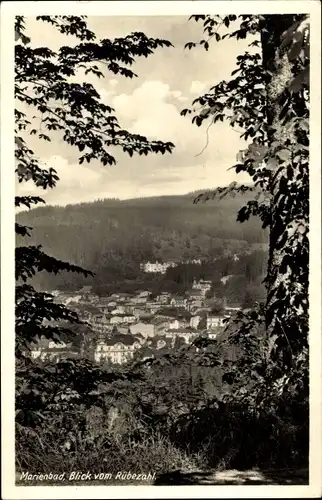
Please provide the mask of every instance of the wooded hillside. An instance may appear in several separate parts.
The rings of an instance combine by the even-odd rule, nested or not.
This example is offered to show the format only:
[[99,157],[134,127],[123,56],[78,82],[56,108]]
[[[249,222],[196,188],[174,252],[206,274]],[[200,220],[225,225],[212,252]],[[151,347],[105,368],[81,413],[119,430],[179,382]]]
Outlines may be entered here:
[[[47,206],[20,213],[16,221],[32,227],[30,243],[36,245],[42,245],[45,251],[60,258],[91,269],[97,274],[94,283],[101,281],[114,281],[118,279],[138,279],[140,262],[153,260],[182,262],[189,259],[200,259],[208,262],[235,254],[244,254],[265,248],[267,240],[267,232],[261,229],[259,220],[255,219],[243,224],[236,221],[236,213],[246,200],[247,195],[214,200],[205,204],[193,204],[196,192],[183,196],[168,196],[127,200],[108,199],[90,203],[60,207]],[[62,283],[66,277],[41,273],[37,278],[37,283],[47,289]],[[81,285],[86,279],[79,275],[73,276],[69,274],[68,280]]]

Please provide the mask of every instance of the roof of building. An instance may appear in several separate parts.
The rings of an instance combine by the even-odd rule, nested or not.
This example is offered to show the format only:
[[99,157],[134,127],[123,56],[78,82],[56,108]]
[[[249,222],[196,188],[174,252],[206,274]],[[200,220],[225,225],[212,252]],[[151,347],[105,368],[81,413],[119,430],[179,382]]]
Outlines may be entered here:
[[189,327],[185,328],[179,328],[170,330],[171,333],[176,334],[183,333],[187,333],[194,334],[195,332],[194,330]]
[[90,293],[92,289],[92,286],[88,285],[87,285],[83,287],[79,290],[79,293]]
[[144,326],[148,326],[152,327],[155,326],[151,323],[145,322],[146,321],[141,321],[137,323],[136,323],[130,326],[133,327],[141,327],[142,325]]
[[112,317],[133,317],[135,316],[131,313],[114,313]]
[[106,340],[106,345],[114,345],[118,343],[121,343],[125,345],[131,345],[139,341],[131,334],[123,334],[119,333],[114,335]]
[[161,324],[165,324],[168,323],[167,317],[163,316],[165,317],[161,317],[155,316],[157,317],[153,317],[152,322],[155,325]]

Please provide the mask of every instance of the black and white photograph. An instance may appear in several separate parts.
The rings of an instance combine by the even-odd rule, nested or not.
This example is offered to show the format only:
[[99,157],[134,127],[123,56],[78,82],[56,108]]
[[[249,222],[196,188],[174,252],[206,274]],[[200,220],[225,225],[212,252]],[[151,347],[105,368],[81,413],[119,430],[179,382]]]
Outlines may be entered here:
[[[1,118],[2,142],[7,148],[1,162],[1,183],[14,172],[14,179],[2,190],[2,342],[5,346],[5,362],[12,372],[12,415],[4,419],[13,427],[12,476],[4,498],[68,498],[82,498],[82,487],[89,486],[114,499],[107,487],[117,487],[119,498],[155,497],[166,486],[183,488],[182,498],[196,496],[194,487],[212,487],[205,496],[218,497],[215,486],[256,487],[303,487],[301,496],[321,495],[314,470],[321,465],[321,367],[321,183],[319,102],[321,41],[312,48],[320,29],[320,3],[312,1],[285,2],[194,2],[159,2],[28,2],[29,10],[19,2],[5,2],[1,22],[9,38],[1,53],[13,51],[7,67],[2,60],[2,107],[9,107],[8,122]],[[2,455],[9,462],[9,444],[4,441]],[[8,279],[12,273],[12,295]],[[9,375],[2,384],[9,387]],[[5,248],[13,241],[12,252]]]

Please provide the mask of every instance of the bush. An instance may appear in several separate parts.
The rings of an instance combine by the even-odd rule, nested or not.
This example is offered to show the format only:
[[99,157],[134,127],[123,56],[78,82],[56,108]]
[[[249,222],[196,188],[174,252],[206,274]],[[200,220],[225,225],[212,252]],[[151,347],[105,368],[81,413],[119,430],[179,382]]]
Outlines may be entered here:
[[50,470],[54,474],[60,474],[67,471],[89,471],[93,473],[109,472],[113,475],[120,471],[129,471],[133,473],[163,473],[176,470],[190,471],[198,469],[200,465],[197,454],[190,456],[183,450],[171,443],[169,439],[157,432],[147,435],[142,432],[139,440],[131,438],[126,428],[124,434],[108,429],[108,418],[98,431],[98,424],[93,423],[93,418],[84,433],[84,421],[80,418],[77,423],[74,419],[73,434],[60,431],[62,427],[56,422],[52,427],[34,429],[18,427],[16,442],[16,460],[18,472],[27,472],[33,474]]

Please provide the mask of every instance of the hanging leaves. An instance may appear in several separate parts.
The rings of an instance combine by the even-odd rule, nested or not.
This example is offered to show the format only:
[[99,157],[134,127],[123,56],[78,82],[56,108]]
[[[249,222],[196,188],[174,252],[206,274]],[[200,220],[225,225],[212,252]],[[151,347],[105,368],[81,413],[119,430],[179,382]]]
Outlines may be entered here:
[[[265,281],[268,292],[265,317],[272,339],[268,352],[275,352],[275,377],[281,376],[284,369],[290,369],[289,350],[289,344],[297,357],[307,344],[308,318],[308,240],[309,196],[308,156],[309,136],[309,111],[308,106],[309,84],[309,21],[306,15],[284,16],[239,16],[241,28],[226,35],[238,39],[257,34],[261,41],[251,42],[251,47],[261,47],[261,54],[240,54],[236,61],[236,68],[232,73],[231,80],[218,83],[205,94],[194,101],[202,106],[201,111],[185,110],[185,114],[193,113],[192,121],[199,126],[208,120],[215,120],[218,112],[215,107],[220,105],[220,113],[232,126],[241,128],[241,137],[249,141],[248,147],[237,154],[237,162],[233,167],[237,173],[245,171],[249,174],[256,192],[261,192],[262,196],[247,203],[238,213],[240,223],[252,216],[260,216],[264,227],[270,227],[270,257],[267,276]],[[227,17],[221,20],[214,16],[207,16],[202,20],[205,28],[214,21],[217,31],[223,23],[227,28],[230,21]],[[218,188],[213,194],[199,195],[195,201],[206,200],[214,196],[221,196]],[[229,188],[219,188],[224,192],[229,192]],[[285,53],[290,65],[285,64]],[[286,335],[289,343],[282,342]],[[271,59],[265,60],[268,53]]]
[[[137,76],[131,68],[138,58],[151,56],[155,50],[172,46],[169,41],[150,37],[140,32],[134,32],[127,36],[97,41],[94,33],[88,28],[85,16],[37,16],[37,22],[49,24],[64,35],[73,35],[75,43],[61,47],[55,52],[47,47],[34,47],[26,34],[25,19],[18,15],[15,19],[15,144],[16,174],[19,183],[31,181],[44,190],[55,187],[59,179],[55,169],[42,163],[28,144],[28,135],[34,136],[41,141],[50,142],[53,133],[60,134],[61,140],[79,151],[79,164],[99,160],[104,166],[116,164],[115,149],[123,151],[131,157],[135,154],[163,154],[172,152],[174,146],[172,142],[150,141],[147,137],[131,133],[121,127],[112,107],[104,103],[93,84],[71,81],[82,71],[87,75],[91,74],[102,79],[108,72],[132,79]],[[100,381],[108,380],[106,374],[85,360],[70,360],[54,366],[44,366],[34,365],[30,358],[31,342],[41,338],[57,340],[70,337],[72,324],[82,324],[78,315],[64,306],[55,302],[53,295],[36,291],[29,283],[36,273],[45,271],[51,273],[74,272],[89,276],[93,275],[90,271],[47,255],[41,247],[23,245],[17,247],[15,254],[16,276],[16,355],[17,363],[16,406],[20,429],[34,427],[49,417],[53,409],[64,412],[63,402],[69,406],[81,399],[82,404],[92,406],[94,399],[98,405],[102,402],[100,393],[90,394]],[[39,196],[16,196],[15,206],[29,208],[45,201]],[[27,237],[31,228],[16,223],[16,234]]]

